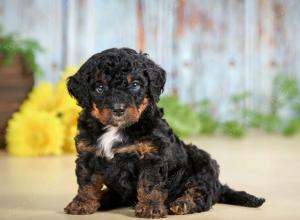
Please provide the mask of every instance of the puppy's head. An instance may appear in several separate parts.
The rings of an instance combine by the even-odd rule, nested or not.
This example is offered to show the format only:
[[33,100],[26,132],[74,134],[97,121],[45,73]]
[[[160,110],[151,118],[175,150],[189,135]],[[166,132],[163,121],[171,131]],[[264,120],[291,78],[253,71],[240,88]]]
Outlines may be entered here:
[[150,106],[155,106],[163,89],[166,79],[166,75],[164,70],[148,58],[146,54],[138,53],[132,49],[126,48],[117,49],[113,48],[94,55],[84,63],[77,73],[68,79],[68,89],[70,94],[77,99],[78,104],[85,109],[90,111],[92,116],[105,126],[111,126],[126,127],[138,122],[142,114]]

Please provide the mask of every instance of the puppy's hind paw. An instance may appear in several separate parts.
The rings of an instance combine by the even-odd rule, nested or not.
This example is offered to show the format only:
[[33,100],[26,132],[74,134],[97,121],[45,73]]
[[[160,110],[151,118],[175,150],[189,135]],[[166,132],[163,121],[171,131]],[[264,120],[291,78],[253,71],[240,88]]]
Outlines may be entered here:
[[98,202],[94,201],[82,201],[78,199],[74,198],[72,202],[71,202],[64,208],[64,212],[68,214],[77,215],[85,215],[92,214],[96,212],[100,206],[100,205]]
[[255,197],[249,201],[247,201],[246,206],[251,207],[260,207],[265,201],[265,199],[263,198],[257,198]]
[[149,205],[143,206],[138,204],[135,208],[135,214],[137,217],[144,218],[163,218],[167,216],[167,212],[166,208],[162,205]]
[[196,206],[194,202],[181,199],[178,199],[176,200],[170,204],[170,210],[171,214],[178,215],[182,215],[186,214],[193,213],[195,209],[195,205]]

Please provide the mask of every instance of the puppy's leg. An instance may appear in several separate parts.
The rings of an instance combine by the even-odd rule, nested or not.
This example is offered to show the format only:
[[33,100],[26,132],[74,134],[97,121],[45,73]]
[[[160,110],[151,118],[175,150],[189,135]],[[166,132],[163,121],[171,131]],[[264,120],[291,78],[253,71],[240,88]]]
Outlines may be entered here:
[[185,145],[189,158],[189,163],[190,169],[189,178],[186,182],[184,191],[181,197],[170,203],[170,212],[174,214],[186,214],[196,212],[201,212],[209,210],[214,203],[216,203],[221,186],[218,180],[219,170],[218,165],[215,160],[211,159],[210,155],[204,151],[203,151],[192,145]]
[[185,184],[185,188],[183,194],[174,201],[169,204],[169,209],[171,213],[171,214],[180,215],[192,213],[197,212],[198,208],[197,209],[197,204],[201,203],[201,196],[200,189],[197,184],[198,183],[192,178]]
[[167,213],[167,210],[164,203],[167,197],[167,193],[165,189],[164,189],[166,177],[167,175],[167,171],[163,162],[160,157],[152,155],[153,156],[145,155],[142,162],[138,185],[137,194],[138,202],[135,208],[135,215],[139,217],[146,218],[159,218],[166,217]]
[[67,206],[64,210],[67,214],[76,214],[80,215],[91,214],[97,211],[100,206],[100,201],[102,192],[101,191],[102,186],[103,188],[103,183],[102,179],[100,175],[91,173],[87,167],[85,159],[80,155],[76,162],[76,170],[77,180],[79,187],[77,195],[74,198]]

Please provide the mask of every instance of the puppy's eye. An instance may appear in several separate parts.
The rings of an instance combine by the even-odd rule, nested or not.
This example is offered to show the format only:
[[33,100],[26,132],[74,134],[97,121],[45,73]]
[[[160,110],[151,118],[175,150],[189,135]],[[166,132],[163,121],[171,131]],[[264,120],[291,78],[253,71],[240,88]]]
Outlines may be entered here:
[[139,90],[141,86],[139,81],[133,81],[130,85],[130,89],[134,91],[138,91]]
[[96,87],[95,91],[100,94],[103,92],[104,88],[104,86],[102,85],[100,85]]

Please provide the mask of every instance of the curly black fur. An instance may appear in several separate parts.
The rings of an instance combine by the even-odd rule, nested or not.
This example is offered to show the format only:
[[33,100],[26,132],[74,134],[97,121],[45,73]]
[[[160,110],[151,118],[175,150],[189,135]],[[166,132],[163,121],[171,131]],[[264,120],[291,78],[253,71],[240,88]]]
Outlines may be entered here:
[[[166,78],[166,72],[145,55],[128,48],[117,49],[113,48],[94,55],[88,60],[83,65],[75,75],[69,78],[68,87],[70,94],[76,98],[79,105],[83,108],[78,123],[79,133],[76,138],[78,157],[76,161],[76,172],[79,188],[77,196],[64,210],[70,214],[90,214],[100,209],[108,209],[118,207],[135,205],[135,212],[138,217],[155,218],[163,217],[169,214],[184,214],[209,210],[216,202],[253,207],[260,207],[265,200],[246,193],[234,190],[219,182],[219,167],[216,161],[212,159],[208,153],[190,144],[186,144],[177,137],[163,118],[163,111],[156,106],[163,89]],[[100,189],[105,185],[106,189]]]

